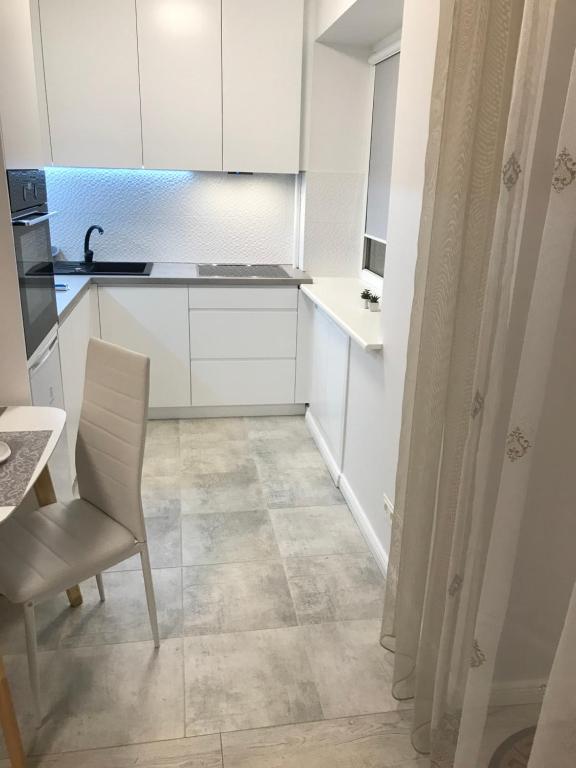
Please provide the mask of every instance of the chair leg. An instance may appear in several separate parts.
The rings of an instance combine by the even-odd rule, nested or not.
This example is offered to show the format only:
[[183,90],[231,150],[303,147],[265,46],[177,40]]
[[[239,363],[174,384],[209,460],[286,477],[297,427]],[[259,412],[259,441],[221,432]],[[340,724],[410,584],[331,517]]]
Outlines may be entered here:
[[144,544],[140,554],[147,601],[149,615],[155,648],[159,648],[160,644],[155,597],[149,555],[147,544]]
[[43,718],[40,690],[40,684],[37,641],[36,629],[35,612],[33,603],[28,603],[23,606],[28,660],[30,682],[34,701],[35,714],[37,727],[41,727]]
[[102,574],[100,573],[96,575],[96,580],[100,599],[101,603],[105,601],[105,594],[103,581]]

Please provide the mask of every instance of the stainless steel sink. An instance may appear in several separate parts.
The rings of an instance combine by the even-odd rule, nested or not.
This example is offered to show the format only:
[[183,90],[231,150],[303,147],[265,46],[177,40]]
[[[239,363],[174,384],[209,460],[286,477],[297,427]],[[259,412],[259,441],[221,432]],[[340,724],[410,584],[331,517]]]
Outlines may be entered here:
[[45,275],[50,274],[63,275],[149,275],[152,269],[153,264],[149,262],[115,262],[95,261],[91,262],[77,261],[56,261],[52,264],[34,268],[27,273],[29,275]]
[[282,267],[275,265],[242,265],[220,264],[198,264],[198,277],[245,278],[269,278],[273,279],[284,278],[289,278],[290,276]]

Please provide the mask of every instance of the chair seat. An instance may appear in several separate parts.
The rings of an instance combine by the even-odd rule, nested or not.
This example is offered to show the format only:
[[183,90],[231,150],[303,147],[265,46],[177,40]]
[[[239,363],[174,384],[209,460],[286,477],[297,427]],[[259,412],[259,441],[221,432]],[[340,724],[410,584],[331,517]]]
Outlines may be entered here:
[[81,499],[76,499],[67,504],[56,503],[31,511],[18,511],[0,526],[0,591],[13,603],[37,602],[53,593],[60,592],[129,557],[139,550],[138,545],[130,531],[93,505]]

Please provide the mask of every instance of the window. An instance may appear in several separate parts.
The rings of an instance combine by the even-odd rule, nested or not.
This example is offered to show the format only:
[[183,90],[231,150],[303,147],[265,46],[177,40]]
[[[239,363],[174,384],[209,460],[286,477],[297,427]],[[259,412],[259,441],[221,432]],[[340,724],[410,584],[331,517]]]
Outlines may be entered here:
[[374,96],[367,201],[363,267],[379,276],[383,276],[387,239],[391,173],[398,75],[400,54],[396,53],[377,64],[375,73]]

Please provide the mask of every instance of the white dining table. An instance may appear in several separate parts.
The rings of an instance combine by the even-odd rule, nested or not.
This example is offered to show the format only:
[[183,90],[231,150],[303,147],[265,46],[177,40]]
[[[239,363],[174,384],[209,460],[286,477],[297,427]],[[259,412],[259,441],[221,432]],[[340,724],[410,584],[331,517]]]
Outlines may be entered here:
[[[41,454],[34,465],[26,467],[26,484],[20,502],[33,488],[39,505],[44,506],[57,501],[48,467],[48,462],[64,429],[66,418],[65,412],[59,408],[30,406],[9,406],[0,411],[0,432],[24,432],[49,431],[50,435]],[[13,768],[25,768],[25,758],[2,656],[0,654],[0,720],[9,757]],[[0,485],[0,525],[10,517],[18,507],[18,503],[6,503],[7,497],[3,498],[3,490]],[[83,603],[79,586],[73,586],[67,593],[70,604],[74,607]]]
[[[57,408],[30,406],[14,406],[5,408],[0,414],[0,432],[19,432],[50,431],[51,435],[35,467],[33,467],[27,483],[25,495],[30,491],[42,475],[64,429],[66,418],[65,411]],[[7,519],[19,505],[5,504],[2,495],[2,491],[0,487],[0,523]]]

